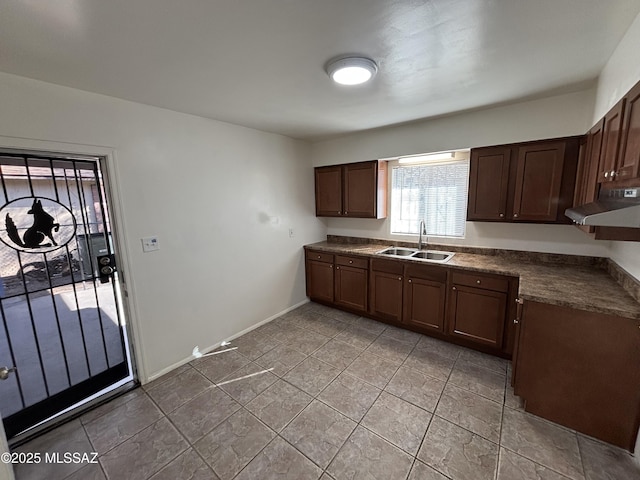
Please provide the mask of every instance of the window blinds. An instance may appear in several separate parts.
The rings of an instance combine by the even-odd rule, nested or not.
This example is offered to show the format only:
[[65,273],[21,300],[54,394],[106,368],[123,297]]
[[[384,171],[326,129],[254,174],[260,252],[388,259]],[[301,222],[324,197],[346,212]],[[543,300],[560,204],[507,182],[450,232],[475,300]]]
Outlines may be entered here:
[[463,160],[443,163],[433,163],[405,166],[397,166],[392,169],[391,232],[402,234],[419,234],[419,220],[425,220],[427,235],[435,236],[448,236],[463,237],[465,232],[469,169],[469,160]]

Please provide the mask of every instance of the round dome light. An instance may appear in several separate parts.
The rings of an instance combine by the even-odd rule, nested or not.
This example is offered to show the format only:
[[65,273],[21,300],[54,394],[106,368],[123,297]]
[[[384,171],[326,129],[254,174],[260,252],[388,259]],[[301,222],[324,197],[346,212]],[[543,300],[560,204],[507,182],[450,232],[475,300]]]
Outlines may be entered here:
[[362,57],[346,57],[330,62],[327,66],[327,72],[334,82],[344,85],[356,85],[364,83],[371,79],[376,73],[378,68],[375,62],[370,59]]

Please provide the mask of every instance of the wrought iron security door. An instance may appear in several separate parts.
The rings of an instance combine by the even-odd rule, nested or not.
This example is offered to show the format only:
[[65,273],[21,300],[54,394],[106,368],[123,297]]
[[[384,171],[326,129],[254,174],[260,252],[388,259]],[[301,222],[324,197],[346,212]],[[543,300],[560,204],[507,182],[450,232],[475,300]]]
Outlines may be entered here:
[[16,367],[0,373],[7,378],[0,383],[0,409],[9,438],[128,376],[130,372],[124,327],[117,299],[118,289],[108,208],[99,159],[73,159],[0,152],[0,366]]

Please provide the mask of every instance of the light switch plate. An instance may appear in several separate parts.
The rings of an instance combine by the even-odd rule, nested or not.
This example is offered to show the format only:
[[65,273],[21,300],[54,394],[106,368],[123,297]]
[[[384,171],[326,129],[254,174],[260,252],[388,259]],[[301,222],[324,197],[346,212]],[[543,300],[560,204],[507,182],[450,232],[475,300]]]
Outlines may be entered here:
[[141,239],[142,242],[143,252],[149,252],[159,250],[159,244],[158,237],[156,236],[152,236],[148,237],[145,237]]

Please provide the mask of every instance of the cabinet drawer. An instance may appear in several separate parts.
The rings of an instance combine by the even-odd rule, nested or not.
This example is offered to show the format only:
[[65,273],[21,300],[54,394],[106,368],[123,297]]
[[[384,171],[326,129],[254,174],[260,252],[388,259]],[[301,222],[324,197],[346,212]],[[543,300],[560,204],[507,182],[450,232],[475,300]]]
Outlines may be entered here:
[[501,292],[508,292],[509,284],[509,279],[506,277],[471,273],[453,272],[452,279],[453,284],[462,285],[486,289]]
[[439,282],[446,282],[447,278],[447,268],[439,266],[427,265],[408,265],[406,271],[407,277],[417,278]]
[[337,255],[335,261],[336,264],[339,265],[350,266],[360,268],[368,268],[368,259],[364,258],[356,257],[350,257]]
[[401,262],[390,260],[372,259],[371,264],[371,269],[374,271],[378,271],[398,275],[402,275],[403,271],[403,265]]
[[328,253],[324,252],[307,250],[306,253],[306,259],[311,260],[328,263],[333,263],[334,259],[333,254]]

